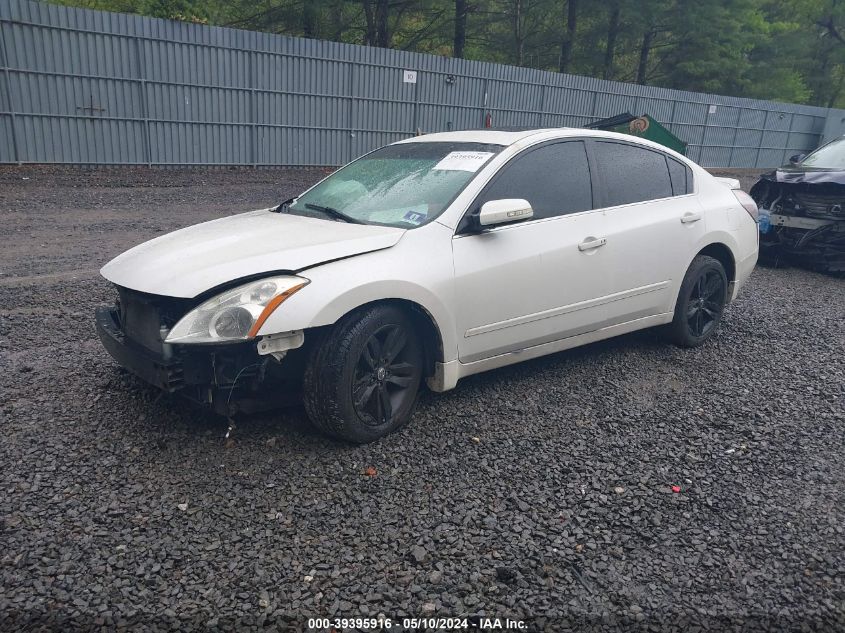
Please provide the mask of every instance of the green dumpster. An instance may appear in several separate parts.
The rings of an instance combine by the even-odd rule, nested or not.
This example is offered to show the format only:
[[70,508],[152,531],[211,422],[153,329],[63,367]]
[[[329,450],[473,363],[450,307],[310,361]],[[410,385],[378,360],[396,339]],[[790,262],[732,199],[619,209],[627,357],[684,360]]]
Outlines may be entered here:
[[635,116],[629,113],[625,113],[597,121],[584,126],[589,129],[598,129],[642,137],[663,145],[685,156],[686,145],[647,113],[640,116]]

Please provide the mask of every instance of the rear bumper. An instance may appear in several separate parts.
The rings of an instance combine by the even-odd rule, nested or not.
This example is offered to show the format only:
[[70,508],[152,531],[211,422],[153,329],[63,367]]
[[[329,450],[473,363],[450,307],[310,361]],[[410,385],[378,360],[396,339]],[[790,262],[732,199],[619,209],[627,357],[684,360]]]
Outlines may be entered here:
[[730,302],[736,299],[741,289],[753,271],[758,259],[758,253],[755,249],[754,253],[741,260],[735,262],[736,268],[735,275],[735,279],[729,283],[729,290],[728,297]]
[[175,392],[184,386],[184,368],[181,360],[169,360],[128,339],[120,330],[117,319],[117,309],[109,307],[98,307],[95,314],[96,330],[103,345],[109,353],[120,365],[152,385],[169,393]]

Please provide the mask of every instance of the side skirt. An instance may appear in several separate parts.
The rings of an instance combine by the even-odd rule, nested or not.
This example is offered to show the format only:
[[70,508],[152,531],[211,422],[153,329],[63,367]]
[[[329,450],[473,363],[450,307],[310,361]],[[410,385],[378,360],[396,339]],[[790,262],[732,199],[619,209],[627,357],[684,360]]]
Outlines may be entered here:
[[445,363],[435,363],[435,375],[430,377],[427,382],[430,389],[436,392],[443,392],[454,388],[460,378],[566,350],[635,331],[672,322],[673,312],[658,314],[607,327],[591,332],[554,341],[491,357],[469,363],[462,363],[456,360]]

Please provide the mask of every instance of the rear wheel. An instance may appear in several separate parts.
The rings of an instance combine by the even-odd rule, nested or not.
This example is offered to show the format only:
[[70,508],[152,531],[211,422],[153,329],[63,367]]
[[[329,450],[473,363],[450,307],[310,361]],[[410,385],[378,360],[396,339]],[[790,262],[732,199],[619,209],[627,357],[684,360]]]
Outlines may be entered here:
[[676,344],[685,347],[694,347],[700,345],[712,337],[721,319],[727,300],[728,283],[724,268],[718,260],[709,256],[699,255],[694,259],[685,276],[680,289],[673,320],[669,327],[670,337]]
[[377,305],[349,315],[339,322],[314,346],[304,374],[304,402],[307,414],[315,426],[327,434],[356,443],[371,442],[401,427],[411,418],[422,376],[424,354],[410,319],[396,306]]

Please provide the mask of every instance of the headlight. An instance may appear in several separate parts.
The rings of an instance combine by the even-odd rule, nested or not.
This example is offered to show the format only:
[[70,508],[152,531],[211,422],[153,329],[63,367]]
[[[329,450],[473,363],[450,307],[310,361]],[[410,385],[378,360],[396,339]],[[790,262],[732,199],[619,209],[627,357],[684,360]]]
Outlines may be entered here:
[[263,279],[234,288],[206,301],[183,317],[170,331],[165,341],[169,343],[207,343],[244,340],[254,337],[267,319],[280,304],[304,286],[311,282],[307,279],[294,276],[284,276]]

